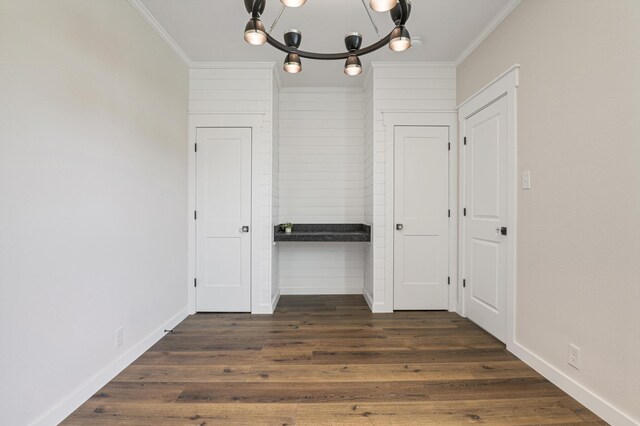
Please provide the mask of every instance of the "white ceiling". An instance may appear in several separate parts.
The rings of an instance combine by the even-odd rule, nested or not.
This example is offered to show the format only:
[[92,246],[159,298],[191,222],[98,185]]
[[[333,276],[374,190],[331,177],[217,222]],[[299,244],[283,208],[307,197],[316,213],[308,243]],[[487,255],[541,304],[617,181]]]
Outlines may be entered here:
[[[244,27],[249,18],[242,0],[140,0],[143,4],[169,35],[193,62],[276,62],[279,69],[285,55],[268,45],[250,46],[243,41]],[[365,68],[372,62],[454,62],[463,52],[507,5],[511,0],[412,0],[412,13],[407,25],[412,36],[421,36],[424,41],[423,45],[400,53],[384,48],[362,58]],[[272,34],[281,41],[283,32],[294,27],[303,33],[302,50],[324,52],[344,52],[344,35],[349,32],[360,32],[364,38],[363,46],[374,43],[378,38],[360,0],[309,0],[304,6],[297,8],[287,8]],[[303,59],[303,73],[290,75],[280,71],[283,85],[288,87],[305,86],[362,86],[363,77],[348,77],[343,74],[343,61],[316,61]],[[279,0],[269,0],[262,18],[268,31],[282,7]],[[370,11],[382,35],[386,35],[394,26],[388,14]]]

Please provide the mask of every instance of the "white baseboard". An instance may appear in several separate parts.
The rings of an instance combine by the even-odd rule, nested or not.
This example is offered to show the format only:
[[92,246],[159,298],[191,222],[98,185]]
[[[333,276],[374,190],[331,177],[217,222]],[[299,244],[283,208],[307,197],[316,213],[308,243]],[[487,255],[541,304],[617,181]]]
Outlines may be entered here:
[[618,426],[627,425],[631,426],[640,424],[640,419],[634,419],[629,416],[589,389],[585,387],[520,344],[515,342],[508,345],[507,349],[551,382],[610,424]]
[[61,402],[36,419],[31,425],[57,425],[85,402],[94,394],[152,346],[165,336],[164,329],[172,329],[184,320],[188,315],[188,308],[186,307],[140,341],[84,383],[78,387],[68,396]]
[[372,295],[368,293],[366,289],[363,289],[363,295],[367,304],[372,312],[373,312],[373,297]]
[[384,303],[376,303],[378,304],[373,304],[372,311],[374,313],[393,313],[394,311],[392,306],[388,304]]
[[281,287],[280,291],[282,295],[348,295],[363,294],[363,289],[361,286],[353,287],[336,286],[334,287],[293,287],[291,288]]
[[272,302],[272,312],[275,312],[277,305],[281,296],[281,291],[279,288],[274,296],[273,295]]

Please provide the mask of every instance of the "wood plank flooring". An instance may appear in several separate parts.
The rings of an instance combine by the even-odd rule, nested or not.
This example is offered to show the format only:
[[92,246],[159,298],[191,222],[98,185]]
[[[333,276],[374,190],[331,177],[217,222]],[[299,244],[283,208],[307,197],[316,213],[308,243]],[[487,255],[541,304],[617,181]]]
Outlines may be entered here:
[[509,353],[501,343],[466,319],[449,312],[399,312],[392,314],[371,314],[362,296],[283,296],[273,316],[243,314],[200,314],[191,316],[115,378],[62,423],[68,425],[190,425],[277,424],[282,425],[355,424],[373,425],[430,424],[605,424],[595,415]]

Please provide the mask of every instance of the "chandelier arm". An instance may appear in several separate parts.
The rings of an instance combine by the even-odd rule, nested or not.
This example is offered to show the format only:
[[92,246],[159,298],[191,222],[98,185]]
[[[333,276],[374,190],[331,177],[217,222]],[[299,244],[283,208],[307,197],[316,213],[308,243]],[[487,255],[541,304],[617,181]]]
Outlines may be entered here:
[[[354,53],[351,52],[335,53],[318,53],[299,50],[289,47],[275,39],[270,34],[266,34],[268,43],[275,48],[283,52],[288,53],[294,52],[303,58],[318,60],[337,60],[346,59]],[[359,49],[356,53],[357,56],[362,56],[373,52],[385,46],[389,43],[391,36],[391,32],[389,34],[377,42],[369,46]]]

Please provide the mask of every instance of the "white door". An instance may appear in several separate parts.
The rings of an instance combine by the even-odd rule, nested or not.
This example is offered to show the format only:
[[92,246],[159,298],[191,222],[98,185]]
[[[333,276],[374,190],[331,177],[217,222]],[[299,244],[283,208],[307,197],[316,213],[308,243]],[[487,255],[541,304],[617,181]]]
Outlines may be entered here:
[[251,164],[251,130],[243,128],[201,128],[197,130],[196,227],[196,303],[197,311],[222,312],[249,312],[251,308]]
[[394,222],[396,228],[394,234],[394,310],[448,310],[448,251],[449,163],[448,153],[449,127],[412,127],[395,127],[394,146]]
[[508,169],[507,145],[508,133],[507,121],[508,105],[507,98],[503,97],[463,121],[463,130],[466,141],[464,147],[464,201],[463,206],[466,210],[464,221],[464,289],[465,313],[468,318],[502,341],[506,340],[507,326],[506,297],[507,257],[506,239],[510,237],[506,228],[508,207],[507,201],[508,187],[507,175]]

